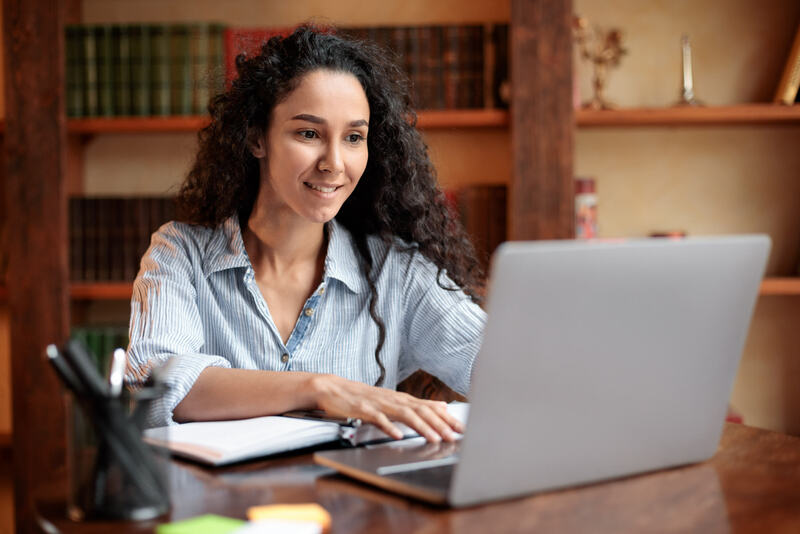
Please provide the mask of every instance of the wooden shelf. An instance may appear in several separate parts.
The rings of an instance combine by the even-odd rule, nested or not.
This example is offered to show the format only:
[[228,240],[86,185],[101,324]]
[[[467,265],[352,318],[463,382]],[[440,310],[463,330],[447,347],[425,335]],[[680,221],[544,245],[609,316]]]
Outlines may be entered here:
[[[73,283],[70,287],[70,297],[74,300],[127,300],[131,298],[132,292],[132,284],[125,282],[99,282],[95,283]],[[800,296],[800,276],[798,277],[774,277],[763,279],[759,293],[763,295],[795,295]],[[0,302],[4,302],[7,298],[7,290],[4,286],[0,286]]]
[[[68,119],[68,133],[86,135],[106,133],[141,133],[164,132],[194,132],[205,126],[208,122],[207,117],[197,116],[181,116],[177,117],[137,117]],[[418,124],[420,128],[430,129],[445,128],[502,127],[508,126],[508,111],[502,110],[492,110],[476,109],[474,110],[449,110],[419,111],[418,116]]]
[[[611,110],[575,110],[576,126],[583,128],[599,127],[694,126],[773,124],[787,124],[800,125],[800,105],[787,106],[765,103],[715,107],[626,108]],[[177,117],[137,117],[69,119],[67,123],[68,133],[86,135],[112,133],[196,132],[207,124],[208,118],[200,116],[181,116]],[[423,110],[418,112],[418,126],[423,129],[473,128],[503,128],[509,126],[509,111],[497,109],[471,109],[467,110]],[[0,134],[4,133],[4,122],[0,122]]]
[[206,117],[192,116],[180,116],[178,117],[137,117],[69,119],[67,123],[67,129],[69,133],[76,134],[125,133],[181,132],[193,132],[197,131],[206,125],[208,121]]
[[640,126],[698,126],[764,124],[791,124],[800,125],[800,105],[788,106],[773,104],[748,104],[744,105],[717,107],[681,107],[603,110],[576,110],[576,122],[579,127],[617,127]]

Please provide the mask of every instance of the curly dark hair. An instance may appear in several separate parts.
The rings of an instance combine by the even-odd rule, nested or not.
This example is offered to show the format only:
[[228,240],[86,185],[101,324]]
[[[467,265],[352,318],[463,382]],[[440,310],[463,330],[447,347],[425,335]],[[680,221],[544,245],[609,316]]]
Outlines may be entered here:
[[[412,107],[408,79],[387,53],[372,43],[353,40],[337,35],[333,29],[302,25],[285,37],[273,37],[262,46],[259,54],[249,58],[241,53],[236,59],[238,76],[227,91],[214,97],[209,104],[211,123],[199,132],[199,149],[194,163],[179,191],[177,200],[182,221],[212,228],[237,213],[243,226],[249,217],[259,189],[259,166],[249,149],[249,140],[267,132],[272,111],[299,83],[304,75],[319,69],[350,73],[358,79],[366,94],[370,110],[367,166],[358,185],[337,214],[336,219],[351,232],[362,260],[362,269],[371,289],[370,314],[380,330],[375,355],[381,373],[375,385],[383,385],[385,370],[379,355],[385,339],[385,325],[376,310],[377,292],[372,268],[377,259],[372,257],[367,244],[368,235],[376,235],[390,245],[397,246],[396,236],[410,244],[438,267],[437,283],[447,289],[462,289],[475,301],[479,303],[484,281],[484,275],[470,240],[438,186],[435,171],[427,153],[427,148],[415,126],[417,117]],[[458,287],[449,287],[442,276],[445,272]]]

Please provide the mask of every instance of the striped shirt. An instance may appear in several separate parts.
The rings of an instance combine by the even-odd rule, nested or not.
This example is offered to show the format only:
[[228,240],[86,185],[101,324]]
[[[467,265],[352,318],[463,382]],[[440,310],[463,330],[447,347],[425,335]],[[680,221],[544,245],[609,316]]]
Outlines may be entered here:
[[[211,366],[278,371],[299,371],[332,374],[373,385],[381,373],[374,354],[379,330],[369,313],[370,289],[359,264],[359,256],[350,232],[334,220],[328,223],[328,245],[322,281],[307,300],[288,340],[284,344],[255,280],[254,272],[244,247],[238,218],[232,217],[215,229],[175,222],[163,226],[153,235],[132,290],[128,378],[134,382],[144,379],[154,366],[174,358],[168,377],[169,392],[150,409],[149,425],[174,424],[173,411],[206,367]],[[431,373],[462,394],[468,392],[473,361],[478,351],[486,314],[461,291],[444,289],[437,283],[437,267],[414,248],[397,240],[391,247],[375,236],[367,240],[376,272],[377,312],[386,325],[386,337],[380,356],[386,371],[383,387],[392,388],[419,368]],[[452,282],[443,274],[441,284],[452,288]]]

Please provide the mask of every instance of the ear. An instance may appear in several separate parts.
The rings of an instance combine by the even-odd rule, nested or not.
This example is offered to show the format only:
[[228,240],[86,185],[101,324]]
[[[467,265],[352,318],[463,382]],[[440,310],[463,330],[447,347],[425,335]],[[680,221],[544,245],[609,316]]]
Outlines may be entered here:
[[251,129],[248,133],[247,140],[248,147],[251,153],[255,158],[260,159],[266,158],[267,154],[266,138],[264,133],[255,129]]

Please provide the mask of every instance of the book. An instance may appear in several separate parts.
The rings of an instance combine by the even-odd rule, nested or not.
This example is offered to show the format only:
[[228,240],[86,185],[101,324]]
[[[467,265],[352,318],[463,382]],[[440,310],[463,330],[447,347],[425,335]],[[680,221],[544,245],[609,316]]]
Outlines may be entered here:
[[126,25],[116,25],[111,27],[112,45],[112,80],[113,112],[115,116],[131,116],[131,64],[130,41],[130,27]]
[[[327,421],[300,419],[281,416],[265,416],[247,419],[225,421],[193,422],[170,426],[147,429],[144,433],[144,441],[152,445],[168,449],[172,454],[207,464],[217,466],[320,445],[339,442],[352,447],[393,440],[389,436],[373,425],[367,424],[354,428]],[[468,403],[455,402],[448,404],[448,412],[466,424],[469,407]],[[405,425],[395,423],[403,433],[404,439],[419,437],[418,433]]]
[[98,115],[106,117],[110,117],[114,115],[113,98],[113,59],[112,26],[103,24],[95,27],[95,37],[97,73],[98,109]]
[[83,100],[84,86],[83,71],[84,67],[83,63],[84,49],[82,29],[79,25],[69,25],[65,27],[66,51],[65,89],[66,97],[66,112],[68,117],[79,117],[83,115]]
[[774,101],[776,103],[791,105],[795,102],[800,91],[800,26],[798,26],[791,49],[775,94]]
[[291,28],[224,28],[224,50],[225,80],[228,87],[238,75],[236,68],[236,57],[240,54],[244,54],[249,58],[260,53],[261,48],[271,37],[278,36],[288,36],[292,30]]
[[151,112],[151,58],[150,35],[150,26],[138,24],[130,27],[130,53],[131,113],[135,116],[148,116]]
[[149,29],[150,41],[150,84],[151,114],[155,116],[166,116],[170,114],[171,108],[170,55],[170,37],[168,25],[151,25]]
[[98,74],[97,61],[96,36],[99,29],[94,26],[80,26],[79,33],[83,47],[83,55],[82,53],[83,67],[82,72],[84,78],[82,84],[84,89],[83,98],[83,116],[92,117],[97,115],[98,111]]
[[190,26],[183,24],[174,24],[168,27],[170,73],[170,105],[171,115],[191,115],[193,111],[193,63],[190,53]]

